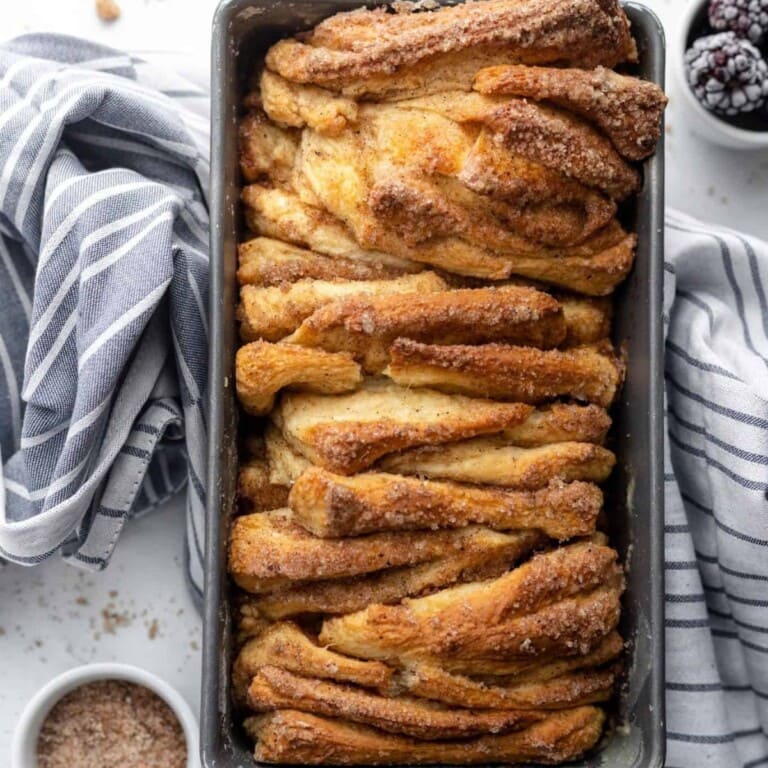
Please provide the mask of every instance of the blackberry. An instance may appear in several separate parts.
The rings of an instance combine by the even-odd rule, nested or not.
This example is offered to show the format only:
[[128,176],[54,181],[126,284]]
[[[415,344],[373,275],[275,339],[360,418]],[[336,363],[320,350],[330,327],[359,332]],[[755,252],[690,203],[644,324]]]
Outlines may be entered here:
[[705,108],[722,115],[733,116],[751,112],[762,107],[768,96],[768,67],[759,50],[747,40],[739,38],[734,32],[726,32],[697,39],[685,54],[685,63],[689,86]]
[[756,45],[760,43],[768,32],[768,0],[711,0],[709,8],[709,18],[711,26],[717,31],[733,31],[741,37],[747,38]]

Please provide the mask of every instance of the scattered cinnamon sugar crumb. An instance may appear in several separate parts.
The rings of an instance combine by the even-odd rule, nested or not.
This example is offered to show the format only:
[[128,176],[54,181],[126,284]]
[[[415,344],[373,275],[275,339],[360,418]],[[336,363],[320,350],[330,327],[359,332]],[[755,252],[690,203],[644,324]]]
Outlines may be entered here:
[[150,640],[154,640],[157,636],[159,627],[158,628],[158,623],[157,619],[153,619],[148,629],[148,636]]
[[101,20],[109,22],[117,20],[121,14],[121,10],[116,0],[96,0],[96,10],[97,14]]
[[123,681],[105,680],[82,685],[63,697],[53,708],[43,723],[38,740],[37,759],[39,768],[104,768],[109,765],[124,768],[184,768],[187,760],[187,747],[181,725],[169,706],[153,692],[142,686]]
[[104,632],[108,634],[115,634],[116,629],[120,627],[127,626],[131,623],[129,615],[126,613],[118,613],[108,607],[102,610],[102,627]]

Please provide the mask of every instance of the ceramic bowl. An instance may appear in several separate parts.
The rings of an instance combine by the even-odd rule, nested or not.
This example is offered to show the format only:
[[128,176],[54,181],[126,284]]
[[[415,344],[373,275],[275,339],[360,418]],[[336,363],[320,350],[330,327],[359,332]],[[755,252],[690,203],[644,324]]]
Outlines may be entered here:
[[152,673],[133,666],[115,663],[99,663],[74,668],[52,679],[30,699],[23,711],[14,733],[12,748],[11,768],[38,768],[36,753],[38,737],[43,722],[55,704],[65,695],[83,684],[103,680],[118,680],[138,684],[152,691],[168,704],[182,726],[187,746],[187,768],[200,768],[199,751],[199,730],[197,721],[190,707],[182,696],[166,682]]
[[688,37],[692,28],[699,23],[708,5],[708,0],[687,0],[685,8],[681,15],[676,33],[668,50],[668,56],[673,74],[681,108],[684,113],[685,124],[702,137],[721,146],[739,150],[758,149],[768,149],[768,112],[766,120],[766,131],[747,130],[733,125],[702,106],[695,96],[688,83],[684,62],[684,56],[688,46]]

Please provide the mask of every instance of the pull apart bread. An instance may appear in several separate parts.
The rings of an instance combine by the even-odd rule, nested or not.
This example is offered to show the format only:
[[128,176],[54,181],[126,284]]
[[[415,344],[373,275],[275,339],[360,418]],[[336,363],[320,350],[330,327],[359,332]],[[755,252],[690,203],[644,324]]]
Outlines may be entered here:
[[236,386],[244,417],[238,511],[229,535],[229,572],[239,592],[232,693],[261,763],[331,765],[565,763],[588,753],[599,741],[622,669],[623,640],[617,631],[625,576],[602,527],[607,517],[602,488],[617,460],[605,443],[625,374],[624,354],[611,338],[612,294],[632,268],[636,239],[618,220],[622,205],[640,189],[642,160],[655,152],[666,98],[656,85],[613,70],[637,59],[629,23],[616,0],[480,0],[436,9],[408,5],[336,14],[306,33],[275,43],[255,74],[239,132],[244,214],[252,235],[239,249],[241,347],[236,358]]

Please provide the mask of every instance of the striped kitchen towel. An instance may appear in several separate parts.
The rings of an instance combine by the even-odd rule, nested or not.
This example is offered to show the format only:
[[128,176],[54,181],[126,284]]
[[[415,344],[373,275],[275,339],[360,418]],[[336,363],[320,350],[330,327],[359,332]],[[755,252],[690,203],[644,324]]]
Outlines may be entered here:
[[204,405],[207,366],[208,216],[205,197],[208,183],[208,95],[138,58],[84,41],[56,35],[30,35],[0,46],[0,468],[0,558],[31,566],[58,552],[70,562],[91,569],[105,568],[126,519],[152,509],[187,484],[189,571],[197,595],[202,587],[202,550],[206,436]]
[[702,224],[679,214],[667,213],[665,302],[668,334],[666,344],[667,440],[666,471],[666,562],[667,768],[756,768],[768,764],[768,459],[768,243]]

